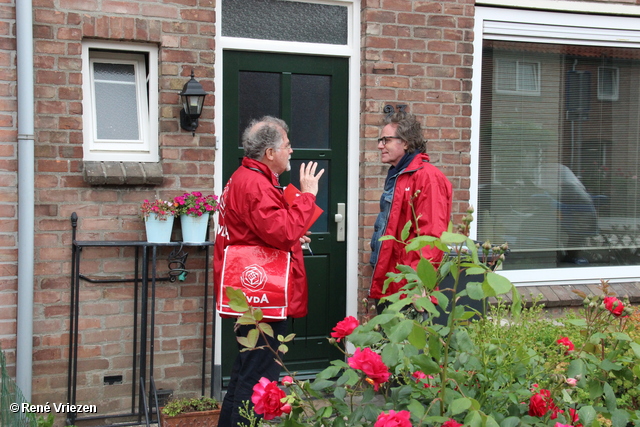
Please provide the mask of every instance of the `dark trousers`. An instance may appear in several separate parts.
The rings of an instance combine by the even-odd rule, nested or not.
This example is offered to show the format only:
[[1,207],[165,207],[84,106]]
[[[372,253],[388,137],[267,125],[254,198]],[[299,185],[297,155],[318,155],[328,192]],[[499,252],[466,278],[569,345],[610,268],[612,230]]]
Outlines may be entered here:
[[[218,427],[235,427],[242,423],[249,425],[248,421],[239,415],[239,409],[244,406],[244,401],[250,401],[250,411],[253,406],[251,399],[254,385],[258,383],[261,377],[265,377],[272,381],[278,381],[282,367],[275,362],[275,355],[270,349],[262,349],[239,352],[233,366],[229,383],[222,407]],[[278,335],[287,336],[288,320],[269,322],[274,332],[274,338],[267,336],[267,344],[276,351],[280,343],[276,340]],[[243,325],[238,328],[235,335],[246,337],[249,330],[255,327]],[[260,334],[257,346],[265,345],[265,341]],[[239,349],[245,348],[239,345]]]

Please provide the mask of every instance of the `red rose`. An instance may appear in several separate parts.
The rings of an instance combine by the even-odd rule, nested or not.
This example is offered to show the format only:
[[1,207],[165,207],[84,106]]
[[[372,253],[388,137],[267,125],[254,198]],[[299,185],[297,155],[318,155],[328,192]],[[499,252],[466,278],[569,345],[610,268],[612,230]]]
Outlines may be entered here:
[[567,337],[560,337],[556,342],[567,347],[566,353],[564,354],[568,354],[570,352],[574,351],[574,345],[571,340]]
[[350,368],[362,370],[368,378],[368,379],[372,381],[375,391],[377,391],[380,384],[384,383],[389,380],[390,374],[387,367],[384,364],[380,355],[367,348],[361,349],[357,348],[353,356],[347,360]]
[[557,414],[564,412],[557,407],[553,401],[551,397],[550,391],[546,389],[541,389],[538,393],[534,394],[530,399],[529,406],[529,410],[528,414],[531,416],[543,417],[550,411],[552,411],[551,419],[557,418]]
[[265,420],[270,420],[283,414],[285,405],[280,400],[286,396],[285,392],[279,388],[276,381],[270,381],[263,376],[258,383],[253,388],[252,401],[255,406],[254,411],[258,414],[263,415]]
[[619,317],[622,313],[624,309],[624,304],[618,299],[614,297],[605,297],[604,300],[604,304],[606,309],[611,312],[614,316]]
[[[420,383],[422,379],[423,380],[433,379],[434,377],[430,375],[427,375],[421,371],[415,371],[412,375],[415,379],[417,383]],[[432,386],[427,382],[424,383],[424,388],[428,388]]]
[[447,420],[442,426],[443,427],[459,427],[463,425],[464,424],[461,424],[452,419]]
[[412,425],[410,421],[410,412],[405,410],[397,412],[391,409],[388,414],[383,412],[379,415],[373,427],[411,427]]
[[343,320],[337,323],[333,330],[335,332],[331,332],[331,337],[337,338],[337,342],[351,334],[359,324],[358,320],[352,316],[348,316]]

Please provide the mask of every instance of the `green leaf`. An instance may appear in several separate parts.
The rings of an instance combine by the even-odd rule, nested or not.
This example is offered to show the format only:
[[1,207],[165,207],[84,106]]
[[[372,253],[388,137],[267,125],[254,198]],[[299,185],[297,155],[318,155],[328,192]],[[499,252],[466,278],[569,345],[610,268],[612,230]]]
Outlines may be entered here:
[[412,415],[416,418],[420,419],[424,417],[425,409],[425,407],[421,403],[414,399],[411,399],[409,405],[408,403],[407,408]]
[[389,345],[384,346],[381,354],[383,363],[388,367],[393,366],[398,363],[399,359],[399,350],[397,345],[391,344],[387,344]]
[[631,342],[630,345],[630,346],[634,353],[636,357],[640,358],[640,344],[639,344],[635,342]]
[[288,351],[288,346],[284,344],[282,344],[278,346],[278,351],[279,351],[284,354],[286,354]]
[[417,356],[411,358],[411,362],[419,367],[421,371],[427,374],[438,374],[441,370],[438,364],[429,356],[423,353]]
[[431,262],[425,258],[421,258],[417,266],[417,273],[424,286],[431,291],[436,285],[437,279],[437,273]]
[[259,323],[258,326],[259,329],[264,333],[269,336],[273,338],[274,337],[274,333],[272,328],[270,324],[268,323]]
[[386,236],[382,236],[377,240],[382,241],[393,240],[397,240],[394,236],[390,235],[384,235]]
[[409,335],[412,331],[414,324],[412,320],[407,320],[403,321],[391,328],[389,336],[389,340],[394,343],[399,343],[405,340]]
[[486,297],[485,296],[482,286],[482,284],[477,282],[472,282],[468,283],[466,288],[469,298],[473,299],[474,300],[481,300]]
[[409,342],[417,349],[423,349],[426,345],[426,336],[423,328],[418,325],[414,324],[413,328],[411,332],[407,338]]
[[493,272],[489,272],[487,275],[487,280],[489,284],[493,289],[497,295],[504,294],[511,290],[513,286],[511,282],[505,277]]
[[257,329],[253,329],[248,332],[247,337],[238,337],[237,340],[241,345],[247,348],[251,349],[255,348],[258,340],[259,333]]
[[566,319],[562,321],[564,321],[571,324],[576,325],[574,326],[584,327],[588,324],[587,323],[585,319]]
[[450,246],[453,245],[459,245],[466,242],[467,238],[465,235],[457,233],[453,233],[446,231],[441,234],[440,240],[444,243]]
[[484,427],[483,425],[483,421],[479,411],[472,411],[467,414],[467,415],[464,420],[464,422],[465,426],[472,427]]
[[255,325],[256,321],[253,315],[249,312],[244,312],[243,315],[238,318],[237,317],[236,323],[240,325]]
[[383,337],[380,333],[376,332],[369,332],[367,333],[362,333],[357,335],[353,335],[349,336],[349,340],[353,345],[363,347],[371,345],[381,341]]
[[410,242],[406,245],[405,249],[407,253],[413,251],[420,250],[426,246],[433,246],[433,243],[438,239],[432,236],[418,236],[410,240]]
[[619,364],[617,364],[607,359],[606,359],[601,362],[600,367],[602,369],[606,371],[617,371],[623,368],[623,366]]
[[242,291],[242,290],[229,287],[225,287],[225,292],[229,300],[229,305],[231,309],[237,312],[245,312],[249,310],[249,306],[246,297]]
[[338,374],[343,368],[339,366],[329,366],[322,371],[316,375],[316,379],[328,379],[336,377]]
[[325,380],[320,380],[316,379],[310,386],[312,390],[314,390],[319,391],[329,387],[333,386],[334,382],[333,381]]
[[578,411],[580,422],[582,424],[585,426],[591,426],[594,421],[595,421],[597,414],[595,410],[592,406],[582,406]]
[[483,275],[486,271],[486,269],[479,267],[471,267],[466,270],[466,274],[467,276],[474,275]]
[[506,418],[500,423],[500,427],[516,427],[518,426],[520,422],[520,418],[516,417],[509,417],[507,418]]
[[451,404],[450,409],[452,415],[456,415],[461,413],[467,410],[471,407],[471,400],[467,398],[459,398],[454,400]]
[[612,427],[626,427],[629,420],[630,419],[629,414],[627,411],[620,409],[616,409],[618,410],[613,411],[611,415]]
[[281,341],[284,342],[289,342],[291,341],[295,338],[296,334],[294,333],[292,333],[288,335]]
[[442,345],[438,336],[433,334],[430,334],[429,339],[429,353],[434,359],[439,360],[441,356],[442,352]]
[[605,399],[606,406],[609,412],[613,412],[616,408],[616,397],[614,392],[611,386],[607,383],[605,383],[603,387]]
[[613,334],[612,332],[612,337],[618,340],[623,341],[632,341],[632,339],[626,333],[618,332],[614,332]]
[[411,221],[408,221],[404,226],[401,233],[401,239],[402,241],[406,241],[408,239],[410,231],[411,225]]

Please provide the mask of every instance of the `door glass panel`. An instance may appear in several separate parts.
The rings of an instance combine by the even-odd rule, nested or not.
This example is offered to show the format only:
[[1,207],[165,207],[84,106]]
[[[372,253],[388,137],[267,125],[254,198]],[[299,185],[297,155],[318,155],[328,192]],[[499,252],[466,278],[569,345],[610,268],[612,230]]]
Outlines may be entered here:
[[[330,176],[329,164],[329,160],[317,160],[318,166],[316,171],[323,169],[325,169],[324,175],[320,178],[318,194],[316,196],[316,203],[323,211],[323,212],[309,230],[315,232],[328,232],[329,191],[329,187],[328,176]],[[300,188],[299,173],[301,163],[305,163],[309,160],[291,160],[291,171],[290,175],[292,184],[298,188]],[[294,152],[296,147],[294,146]]]
[[242,148],[242,133],[252,119],[258,119],[266,115],[270,115],[276,117],[280,117],[280,87],[281,85],[279,73],[260,72],[241,71],[239,74],[239,87],[238,102],[241,107],[239,113],[240,122],[239,125],[239,147]]
[[346,45],[348,40],[348,9],[344,6],[276,0],[222,0],[222,36],[271,40],[275,40]]
[[293,74],[291,78],[291,134],[290,139],[297,148],[329,148],[330,118],[330,100],[331,76]]

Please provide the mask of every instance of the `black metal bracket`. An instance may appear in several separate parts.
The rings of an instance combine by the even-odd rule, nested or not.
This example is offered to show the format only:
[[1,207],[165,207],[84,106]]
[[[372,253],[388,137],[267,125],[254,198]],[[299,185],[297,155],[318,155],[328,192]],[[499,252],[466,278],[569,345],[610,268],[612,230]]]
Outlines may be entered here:
[[408,105],[404,104],[397,104],[394,108],[394,106],[390,104],[386,104],[384,107],[383,112],[387,113],[386,118],[388,118],[392,116],[395,112],[395,111],[397,107],[398,112],[405,112],[405,110]]

